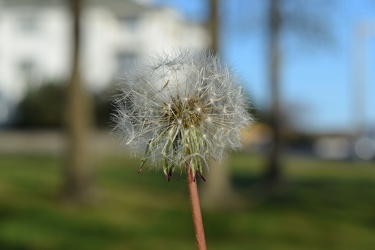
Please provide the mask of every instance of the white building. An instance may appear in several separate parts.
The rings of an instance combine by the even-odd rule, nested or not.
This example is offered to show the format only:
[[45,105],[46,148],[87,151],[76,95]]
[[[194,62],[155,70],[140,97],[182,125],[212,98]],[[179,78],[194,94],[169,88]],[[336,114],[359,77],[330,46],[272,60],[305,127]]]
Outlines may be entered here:
[[[148,55],[158,51],[167,51],[172,49],[189,47],[204,48],[208,46],[209,39],[203,26],[184,21],[175,11],[165,8],[156,8],[144,1],[116,0],[85,0],[85,5],[82,15],[82,63],[81,67],[84,80],[91,90],[99,90],[111,82],[113,78],[131,66],[134,59]],[[3,106],[0,110],[0,125],[6,111],[3,104],[5,99],[10,106],[20,100],[28,88],[32,88],[43,82],[67,79],[70,71],[71,51],[71,16],[65,0],[0,0],[0,100]]]

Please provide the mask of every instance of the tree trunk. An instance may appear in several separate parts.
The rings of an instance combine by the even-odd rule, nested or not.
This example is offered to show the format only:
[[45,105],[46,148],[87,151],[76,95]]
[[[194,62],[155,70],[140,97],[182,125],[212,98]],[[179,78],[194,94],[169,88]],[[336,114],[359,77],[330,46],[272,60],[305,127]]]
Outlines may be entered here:
[[210,11],[209,26],[209,30],[211,38],[211,50],[215,53],[219,53],[219,28],[220,26],[218,12],[218,0],[209,0],[210,2]]
[[268,184],[277,184],[281,178],[281,149],[282,143],[281,132],[280,109],[281,105],[280,100],[280,50],[279,46],[281,22],[280,9],[278,0],[270,0],[269,13],[268,41],[269,65],[269,83],[271,94],[271,117],[272,139],[271,148],[269,156],[267,169],[265,175],[265,179]]
[[[239,199],[235,195],[230,182],[230,170],[228,165],[228,161],[224,160],[219,164],[218,162],[212,161],[209,163],[210,169],[207,174],[207,182],[203,185],[202,196],[202,207],[209,209],[229,209],[233,206],[235,206]],[[215,54],[219,52],[219,38],[220,22],[218,13],[218,9],[219,5],[218,0],[210,0],[210,10],[209,29],[211,37],[211,49]]]
[[71,199],[82,201],[87,201],[90,197],[88,171],[88,143],[91,127],[92,111],[89,97],[81,82],[80,68],[80,16],[82,5],[82,0],[68,0],[71,9],[73,24],[72,41],[73,49],[72,62],[71,77],[67,87],[67,96],[65,113],[66,123],[67,153],[66,151],[65,184],[64,191],[66,196]]

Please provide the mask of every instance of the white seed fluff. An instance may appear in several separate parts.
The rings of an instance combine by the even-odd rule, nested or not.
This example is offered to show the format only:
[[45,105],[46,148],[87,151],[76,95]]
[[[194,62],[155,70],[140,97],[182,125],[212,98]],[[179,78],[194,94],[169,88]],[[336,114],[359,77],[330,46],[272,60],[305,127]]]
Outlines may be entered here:
[[237,78],[230,75],[228,68],[220,62],[219,57],[213,55],[209,52],[181,51],[171,55],[159,55],[138,65],[135,70],[126,75],[121,86],[121,94],[114,99],[117,110],[114,115],[115,125],[114,131],[118,133],[123,143],[137,155],[145,155],[142,160],[141,167],[149,160],[153,166],[162,166],[164,172],[169,180],[174,169],[178,168],[182,171],[186,166],[190,167],[194,174],[202,175],[202,166],[206,165],[209,159],[221,160],[225,155],[225,149],[235,150],[240,148],[240,130],[249,125],[253,120],[248,111],[248,104],[242,88],[238,83]]

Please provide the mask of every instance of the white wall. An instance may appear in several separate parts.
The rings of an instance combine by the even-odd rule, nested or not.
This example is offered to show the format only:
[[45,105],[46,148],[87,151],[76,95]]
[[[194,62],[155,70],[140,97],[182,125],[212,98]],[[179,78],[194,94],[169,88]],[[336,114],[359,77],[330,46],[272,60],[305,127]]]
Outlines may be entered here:
[[[134,26],[127,24],[118,19],[112,11],[102,6],[93,6],[86,9],[83,14],[82,69],[84,79],[91,90],[100,90],[112,81],[118,72],[118,53],[130,53],[140,57],[145,56],[156,51],[166,51],[178,48],[194,47],[203,48],[208,46],[209,39],[202,26],[185,23],[176,12],[168,9],[155,9],[147,7],[140,15]],[[65,79],[69,76],[71,55],[70,34],[71,18],[66,9],[58,5],[40,8],[39,6],[21,7],[1,7],[0,1],[0,92],[13,102],[20,101],[28,87],[32,87],[44,81],[54,79]],[[34,66],[30,69],[33,86],[27,86],[27,80],[22,73],[21,64],[30,61]]]

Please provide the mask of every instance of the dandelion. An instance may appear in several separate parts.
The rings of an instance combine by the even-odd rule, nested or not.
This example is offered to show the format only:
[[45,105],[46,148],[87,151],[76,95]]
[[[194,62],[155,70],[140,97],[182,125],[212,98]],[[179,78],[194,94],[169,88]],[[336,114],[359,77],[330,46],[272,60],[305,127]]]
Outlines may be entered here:
[[210,159],[221,160],[225,155],[225,149],[237,150],[241,147],[239,133],[242,128],[250,124],[252,120],[247,111],[248,105],[242,89],[236,78],[230,75],[228,68],[221,63],[218,57],[208,53],[185,51],[172,56],[168,55],[158,56],[140,65],[132,72],[128,73],[122,86],[121,93],[115,100],[117,111],[115,118],[116,124],[115,129],[119,134],[123,141],[135,155],[143,155],[140,171],[147,162],[152,166],[161,166],[168,181],[170,180],[173,172],[177,169],[182,172],[188,163],[195,179],[197,175],[202,177],[203,168]]
[[114,117],[116,124],[114,129],[122,140],[135,155],[142,155],[140,170],[147,164],[151,166],[161,166],[168,181],[170,181],[173,172],[178,169],[181,174],[185,169],[188,177],[191,205],[198,249],[206,249],[203,226],[195,177],[200,176],[204,181],[203,170],[209,159],[222,160],[227,149],[235,150],[240,148],[240,130],[251,123],[252,119],[247,112],[248,106],[242,87],[238,84],[238,80],[230,74],[228,68],[220,62],[219,58],[208,52],[181,51],[171,55],[160,55],[140,65],[133,71],[128,73],[124,80],[120,95],[115,100],[117,111]]

